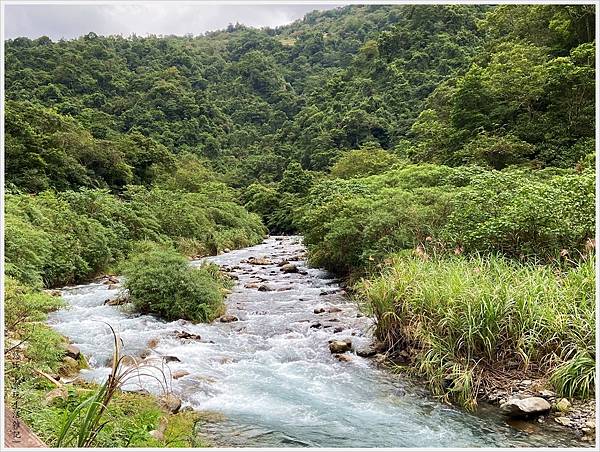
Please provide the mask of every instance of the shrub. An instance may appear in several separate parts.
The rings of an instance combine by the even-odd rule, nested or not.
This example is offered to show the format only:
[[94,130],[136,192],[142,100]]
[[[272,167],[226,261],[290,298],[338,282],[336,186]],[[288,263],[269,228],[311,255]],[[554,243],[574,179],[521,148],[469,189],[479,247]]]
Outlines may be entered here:
[[188,261],[174,250],[154,245],[146,245],[146,249],[134,255],[122,265],[123,273],[126,277],[125,286],[130,292],[131,300],[138,311],[142,313],[154,314],[166,320],[186,319],[195,322],[208,322],[224,313],[224,301],[223,285],[207,267],[194,268],[190,267]]
[[373,312],[377,320],[376,335],[391,348],[414,350],[412,367],[418,373],[426,376],[435,392],[453,397],[466,406],[473,406],[479,385],[486,382],[483,375],[488,368],[520,373],[529,368],[549,373],[557,369],[554,380],[562,393],[588,395],[593,392],[594,370],[592,354],[580,355],[595,347],[595,275],[593,258],[576,267],[560,274],[550,267],[519,264],[499,257],[480,258],[423,259],[397,256],[381,275],[370,281],[365,279],[359,286],[359,296]]

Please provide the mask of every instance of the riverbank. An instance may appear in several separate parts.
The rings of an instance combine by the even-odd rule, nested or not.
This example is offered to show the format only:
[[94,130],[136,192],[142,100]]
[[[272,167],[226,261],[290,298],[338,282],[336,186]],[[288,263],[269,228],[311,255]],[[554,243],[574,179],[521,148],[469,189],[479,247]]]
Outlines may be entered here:
[[[124,306],[111,306],[104,301],[119,296],[119,286],[98,283],[66,288],[62,293],[70,308],[51,314],[50,324],[62,333],[68,335],[89,359],[91,368],[80,373],[86,381],[100,381],[106,377],[111,338],[101,322],[108,321],[121,331],[125,353],[150,359],[168,359],[168,369],[174,377],[171,390],[182,402],[182,409],[215,411],[222,419],[203,422],[197,426],[214,445],[258,447],[291,445],[330,446],[398,447],[512,445],[580,444],[557,425],[530,434],[514,429],[496,412],[474,415],[439,403],[418,386],[373,366],[371,359],[360,355],[369,354],[371,320],[343,295],[337,280],[321,270],[305,266],[303,247],[295,237],[270,237],[260,245],[208,258],[228,272],[237,282],[227,300],[229,321],[209,324],[193,324],[185,321],[161,322],[150,316],[133,314]],[[333,354],[330,348],[332,340],[351,343],[351,350]],[[153,394],[159,390],[150,380],[143,384]]]

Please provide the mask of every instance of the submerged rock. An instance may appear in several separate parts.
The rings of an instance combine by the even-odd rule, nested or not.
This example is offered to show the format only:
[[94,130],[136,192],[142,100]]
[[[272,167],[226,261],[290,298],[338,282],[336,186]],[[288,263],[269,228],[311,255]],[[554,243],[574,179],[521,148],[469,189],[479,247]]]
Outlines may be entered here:
[[329,349],[331,353],[336,354],[343,353],[350,350],[352,345],[351,341],[349,340],[342,341],[340,340],[333,340],[329,342]]
[[551,408],[550,402],[540,397],[528,397],[523,399],[513,398],[502,404],[500,408],[503,413],[515,417],[522,417],[533,416],[547,413]]

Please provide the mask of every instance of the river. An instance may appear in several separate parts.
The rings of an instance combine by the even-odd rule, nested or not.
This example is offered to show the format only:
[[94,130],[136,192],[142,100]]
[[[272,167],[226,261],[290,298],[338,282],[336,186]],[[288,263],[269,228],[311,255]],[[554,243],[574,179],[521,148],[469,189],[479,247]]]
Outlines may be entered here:
[[[48,322],[57,330],[71,339],[88,358],[91,368],[80,372],[85,380],[101,381],[108,373],[107,363],[112,353],[112,337],[104,322],[111,324],[121,335],[126,353],[138,355],[146,351],[151,357],[174,356],[181,361],[168,363],[170,371],[186,371],[190,374],[171,382],[173,392],[192,408],[220,413],[220,418],[201,426],[201,433],[218,446],[275,447],[524,447],[529,446],[572,447],[581,445],[570,432],[530,424],[529,433],[510,427],[495,409],[483,409],[474,414],[440,403],[423,389],[375,365],[371,359],[350,354],[351,362],[340,362],[329,352],[328,341],[332,339],[350,339],[356,347],[370,343],[371,320],[361,315],[355,305],[344,296],[336,280],[322,270],[306,267],[302,255],[304,250],[299,237],[271,237],[257,246],[235,251],[206,259],[229,269],[239,279],[227,300],[228,313],[239,317],[239,322],[194,325],[187,321],[165,322],[148,315],[138,315],[123,307],[104,305],[106,299],[116,298],[119,286],[96,283],[64,288],[61,293],[69,306],[52,314]],[[298,259],[293,262],[301,273],[283,273],[277,262]],[[177,339],[177,330],[201,335],[202,341]],[[252,265],[246,262],[250,257],[271,259],[269,265]],[[151,381],[143,381],[144,387],[152,392],[160,391]],[[267,284],[269,291],[257,290],[260,284]],[[325,313],[315,314],[315,308],[325,308]],[[148,351],[150,341],[158,344]]]

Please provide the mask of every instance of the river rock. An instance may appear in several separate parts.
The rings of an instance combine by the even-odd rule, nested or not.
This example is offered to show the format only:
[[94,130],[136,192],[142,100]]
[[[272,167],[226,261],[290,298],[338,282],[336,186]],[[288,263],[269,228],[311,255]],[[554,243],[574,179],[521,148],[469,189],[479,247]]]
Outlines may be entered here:
[[320,308],[316,308],[312,311],[316,314],[320,314],[325,312],[325,309],[321,307]]
[[358,347],[354,350],[356,354],[357,355],[361,357],[371,357],[377,354],[377,349],[372,345],[367,345],[365,346]]
[[500,408],[502,412],[510,416],[516,417],[533,416],[546,413],[551,409],[550,403],[541,397],[528,397],[523,399],[513,398],[502,404]]
[[273,289],[267,285],[266,284],[262,284],[258,287],[258,291],[265,292],[272,291]]
[[291,264],[290,263],[288,260],[284,260],[282,261],[277,264],[279,267],[283,267],[285,265]]
[[182,370],[177,371],[172,373],[172,378],[174,379],[178,379],[190,374],[188,371]]
[[79,359],[81,355],[80,349],[76,346],[72,344],[68,344],[66,352],[66,356],[71,358],[75,360]]
[[555,417],[555,422],[559,423],[559,424],[564,426],[567,427],[571,426],[572,422],[568,417],[557,417],[556,419]]
[[48,290],[44,290],[45,293],[53,297],[60,297],[62,294],[60,290],[54,289],[50,289]]
[[551,399],[555,398],[557,394],[554,392],[550,390],[541,390],[539,393],[540,396],[546,399]]
[[229,253],[232,251],[228,248],[226,248],[222,251],[225,253]]
[[567,412],[571,409],[571,404],[566,398],[562,398],[556,403],[555,407],[557,411],[563,412]]
[[200,335],[191,333],[184,331],[177,331],[175,336],[179,339],[199,340],[201,340],[202,339]]
[[350,362],[352,361],[352,357],[348,355],[344,354],[334,354],[333,356],[337,359],[342,362]]
[[258,283],[248,283],[244,285],[244,288],[259,288],[260,286],[260,284]]
[[253,257],[249,257],[245,262],[252,265],[270,265],[274,262],[265,257],[257,258]]
[[311,323],[310,328],[314,328],[317,329],[322,327],[322,324],[319,322],[317,322],[312,324]]
[[115,298],[111,299],[107,299],[104,303],[105,305],[114,306],[119,306],[121,305],[130,303],[130,296],[128,291],[125,291],[121,293]]
[[178,357],[174,356],[166,355],[167,356],[163,356],[163,360],[167,363],[172,362],[181,362],[181,361]]
[[161,397],[160,400],[161,405],[168,411],[173,414],[177,413],[180,409],[183,402],[177,397],[172,394],[168,394]]
[[352,344],[350,340],[343,340],[345,341],[337,340],[331,340],[329,343],[329,348],[331,353],[336,354],[345,353],[345,352],[350,350],[352,345]]
[[289,264],[289,263],[282,266],[281,269],[284,273],[296,273],[298,272],[298,268],[293,264]]
[[221,323],[229,323],[234,322],[239,320],[238,317],[237,317],[233,315],[223,315],[225,316],[221,316],[219,320],[220,320]]
[[337,326],[339,327],[335,327],[333,331],[335,333],[333,334],[338,333],[339,333],[343,331],[345,329],[342,327]]
[[328,313],[332,313],[341,312],[342,310],[341,308],[337,307],[333,306],[335,307],[329,307],[327,310]]

